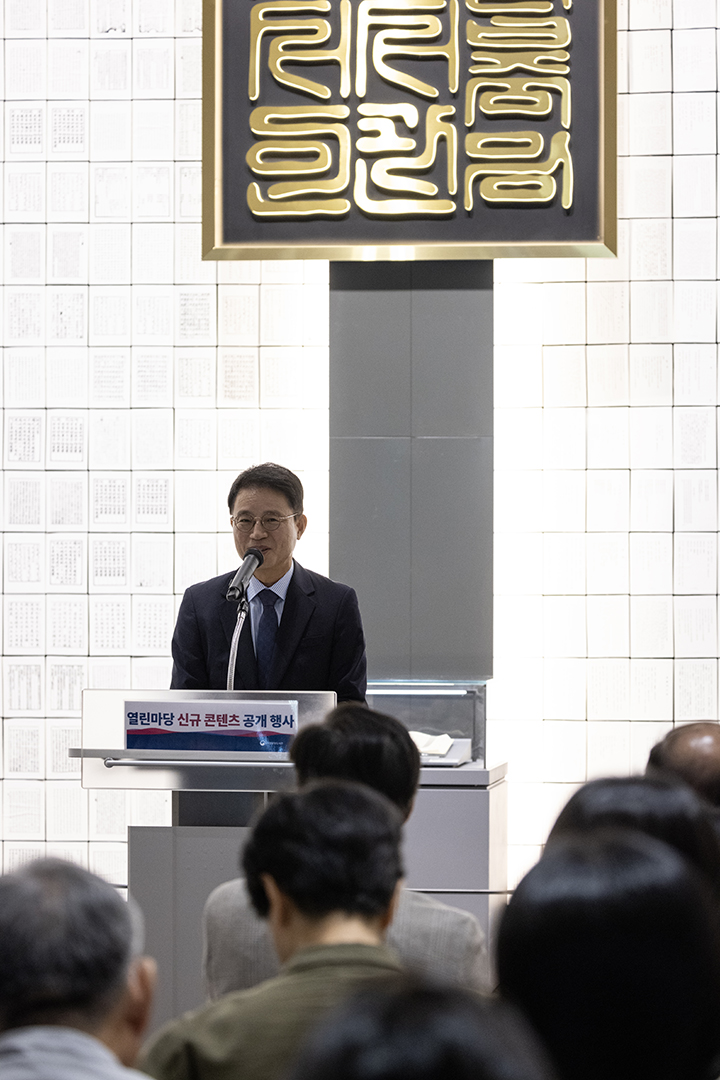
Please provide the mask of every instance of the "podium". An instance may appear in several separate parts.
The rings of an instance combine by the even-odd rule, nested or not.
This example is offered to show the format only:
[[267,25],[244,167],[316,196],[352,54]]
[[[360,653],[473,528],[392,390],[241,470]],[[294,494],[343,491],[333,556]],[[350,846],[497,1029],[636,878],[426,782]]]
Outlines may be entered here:
[[154,707],[165,715],[173,711],[190,713],[194,704],[213,703],[218,712],[229,713],[235,707],[249,703],[277,702],[296,703],[297,728],[320,721],[336,705],[336,694],[330,691],[116,690],[83,690],[81,748],[71,751],[72,756],[81,758],[81,782],[87,788],[140,788],[179,791],[257,791],[275,790],[274,784],[289,768],[288,754],[281,751],[226,750],[218,746],[229,735],[245,735],[241,726],[217,739],[218,749],[173,749],[164,744],[155,748],[127,749],[125,715],[130,705]]
[[[253,815],[264,805],[270,793],[292,787],[296,779],[287,752],[126,749],[124,720],[128,703],[164,702],[171,708],[189,709],[193,702],[215,702],[222,712],[243,703],[285,699],[297,701],[297,727],[320,721],[336,703],[333,692],[86,690],[83,695],[82,747],[69,753],[81,758],[83,787],[164,789],[173,791],[172,827],[129,827],[129,888],[146,915],[146,950],[158,960],[160,975],[153,1027],[203,1003],[201,919],[204,903],[213,888],[238,874],[238,857]],[[474,913],[489,937],[494,917],[506,902],[506,765],[489,768],[477,758],[456,768],[423,765],[415,807],[405,829],[404,855],[407,886]],[[376,690],[369,699],[372,706],[414,722],[431,707],[415,702],[407,719],[404,698],[391,699]],[[465,708],[470,726],[477,724],[477,704],[469,699]],[[460,736],[466,734],[461,714],[452,729]],[[464,704],[455,691],[456,707]]]

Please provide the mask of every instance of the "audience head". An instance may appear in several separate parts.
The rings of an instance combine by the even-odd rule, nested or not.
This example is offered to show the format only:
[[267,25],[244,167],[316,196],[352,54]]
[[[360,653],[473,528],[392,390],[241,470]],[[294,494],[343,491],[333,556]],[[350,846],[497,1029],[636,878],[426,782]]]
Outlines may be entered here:
[[142,915],[131,900],[126,904],[111,885],[76,865],[57,859],[45,859],[32,862],[13,873],[0,877],[0,1030],[39,1024],[76,1027],[103,1038],[125,1064],[133,1064],[149,1017],[155,973],[153,961],[138,955],[142,945]]
[[484,1002],[477,996],[456,988],[441,988],[411,983],[398,989],[378,988],[360,993],[333,1015],[312,1035],[291,1076],[291,1080],[420,1080],[552,1080],[553,1073],[544,1050],[525,1021],[507,1004]]
[[291,745],[290,756],[295,765],[300,785],[312,780],[329,778],[363,783],[379,791],[399,807],[405,818],[409,815],[419,780],[420,759],[418,750],[403,724],[395,718],[372,710],[358,703],[346,702],[331,711],[323,723],[305,727],[300,731]]
[[373,919],[385,916],[390,909],[396,887],[403,873],[400,850],[402,819],[396,807],[380,794],[362,785],[327,781],[310,785],[299,791],[280,794],[273,799],[254,825],[241,859],[252,905],[260,916],[267,917],[270,907],[267,886],[268,877],[302,915],[310,919],[319,919],[337,912]]
[[550,842],[538,864],[522,879],[505,912],[498,933],[497,968],[501,994],[524,1011],[552,1055],[562,1080],[712,1080],[716,1076],[720,1043],[720,950],[716,903],[704,880],[676,850],[652,837],[627,828],[559,836]]
[[648,775],[669,774],[681,778],[716,808],[720,808],[720,723],[697,722],[673,728],[650,752],[647,769]]
[[720,844],[707,807],[687,786],[670,777],[619,777],[595,780],[584,785],[575,792],[559,815],[550,833],[549,842],[569,831],[586,833],[602,828],[619,826],[637,829],[667,843],[682,853],[707,879],[720,899]]

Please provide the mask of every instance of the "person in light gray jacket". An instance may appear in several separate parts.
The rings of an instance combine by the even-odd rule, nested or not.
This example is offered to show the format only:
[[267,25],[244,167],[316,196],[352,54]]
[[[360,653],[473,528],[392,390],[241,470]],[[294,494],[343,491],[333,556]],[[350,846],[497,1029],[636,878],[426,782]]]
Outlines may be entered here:
[[143,1080],[143,1075],[133,1069],[149,1019],[155,980],[155,964],[150,958],[138,956],[142,933],[142,916],[133,903],[125,903],[112,886],[78,866],[58,859],[38,860],[0,879],[0,1077],[4,1080]]
[[[322,724],[305,727],[294,740],[290,751],[300,785],[316,779],[340,779],[364,783],[386,795],[408,817],[411,811],[419,779],[420,764],[418,751],[404,726],[398,720],[355,703],[345,702],[333,710]],[[403,889],[385,941],[397,951],[406,969],[442,982],[480,990],[490,989],[489,963],[484,933],[474,915],[440,902],[420,892]],[[266,924],[255,914],[242,877],[217,886],[206,902],[203,918],[203,976],[209,998],[213,1000],[231,992],[253,986],[277,974],[280,968]]]

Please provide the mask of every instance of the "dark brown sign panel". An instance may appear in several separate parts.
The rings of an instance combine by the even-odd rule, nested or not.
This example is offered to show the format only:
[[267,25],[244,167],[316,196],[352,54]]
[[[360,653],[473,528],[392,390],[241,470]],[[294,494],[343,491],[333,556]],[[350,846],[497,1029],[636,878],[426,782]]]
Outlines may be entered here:
[[609,255],[615,252],[615,90],[615,0],[303,0],[204,0],[203,245],[205,258],[449,259],[563,255]]

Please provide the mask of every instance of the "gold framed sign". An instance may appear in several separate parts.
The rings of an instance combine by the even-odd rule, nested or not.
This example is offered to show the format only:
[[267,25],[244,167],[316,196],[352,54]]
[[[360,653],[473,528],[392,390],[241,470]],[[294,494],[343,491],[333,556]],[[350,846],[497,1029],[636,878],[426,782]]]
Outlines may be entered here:
[[203,257],[213,259],[484,259],[498,257],[611,256],[616,250],[616,0],[204,0],[203,71]]

